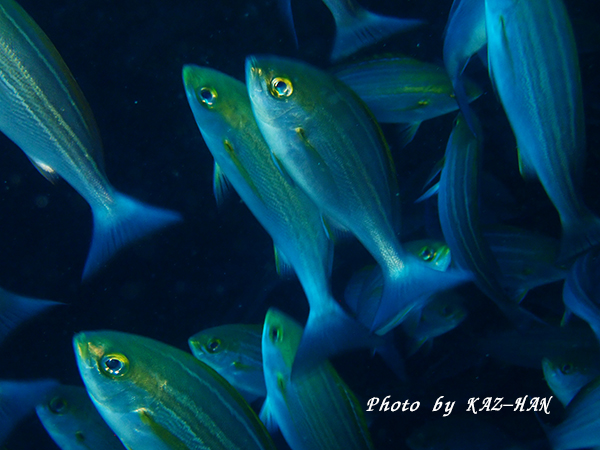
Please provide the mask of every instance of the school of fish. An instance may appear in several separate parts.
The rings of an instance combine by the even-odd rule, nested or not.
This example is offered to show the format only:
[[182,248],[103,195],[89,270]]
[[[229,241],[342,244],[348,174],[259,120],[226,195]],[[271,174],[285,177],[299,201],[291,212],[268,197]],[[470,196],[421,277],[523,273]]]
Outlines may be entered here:
[[[212,190],[218,205],[225,209],[233,190],[272,239],[277,274],[296,278],[304,293],[309,313],[304,321],[268,304],[262,323],[221,323],[189,337],[189,352],[131,330],[83,329],[72,337],[73,355],[82,383],[76,386],[51,378],[4,379],[0,370],[0,446],[33,411],[59,449],[148,450],[254,449],[331,450],[400,448],[419,449],[600,449],[600,219],[597,205],[587,205],[584,184],[588,154],[583,91],[575,33],[563,0],[455,0],[447,17],[439,63],[397,54],[369,52],[373,45],[429,26],[420,18],[402,19],[373,13],[352,0],[322,0],[336,23],[328,66],[319,67],[301,59],[268,54],[247,54],[241,80],[212,66],[188,61],[182,66],[182,105],[198,126],[185,132],[202,138],[201,152],[210,152],[214,161]],[[144,202],[114,188],[106,175],[99,127],[78,83],[46,34],[15,0],[0,0],[0,129],[49,181],[65,180],[90,206],[93,226],[87,259],[80,268],[82,284],[98,278],[124,248],[183,221],[182,213]],[[512,377],[527,369],[544,381],[529,393],[527,433],[520,435],[502,421],[492,426],[488,416],[461,407],[449,417],[431,416],[424,424],[412,425],[400,447],[384,431],[400,414],[373,406],[386,396],[419,400],[420,408],[435,410],[435,383],[478,371],[490,359]],[[485,171],[494,130],[478,102],[487,89],[466,75],[476,63],[483,68],[497,107],[503,110],[513,135],[504,149],[523,179],[536,179],[556,212],[556,228],[529,230],[519,221],[528,211],[504,211],[499,204],[503,184]],[[449,114],[454,123],[437,160],[426,160],[411,181],[400,175],[423,122]],[[49,310],[66,308],[62,301],[26,297],[0,288],[0,343],[22,323]],[[369,263],[355,269],[338,290],[337,251],[347,245],[360,247]],[[301,49],[305,37],[296,33],[291,0],[278,0],[276,5],[290,44]],[[354,371],[370,377],[383,370],[393,382],[374,389],[342,378],[353,372],[336,362],[354,360]],[[499,378],[483,376],[472,392],[456,390],[457,403],[499,392]],[[552,299],[553,308],[527,303],[528,292],[555,283],[562,287],[562,298]],[[478,328],[476,314],[487,315]],[[465,298],[476,291],[477,303]]]

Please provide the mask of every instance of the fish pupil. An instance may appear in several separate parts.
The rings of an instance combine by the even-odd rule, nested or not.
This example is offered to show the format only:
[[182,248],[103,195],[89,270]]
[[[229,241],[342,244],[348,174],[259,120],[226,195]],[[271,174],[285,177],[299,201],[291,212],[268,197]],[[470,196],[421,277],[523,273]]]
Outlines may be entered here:
[[566,375],[570,373],[572,369],[572,365],[568,363],[566,364],[564,364],[561,368],[561,372]]
[[56,414],[61,414],[66,410],[67,406],[67,404],[65,400],[59,397],[54,398],[50,401],[49,406],[50,411]]
[[213,105],[215,101],[216,97],[216,93],[212,90],[210,88],[204,87],[199,90],[199,98],[202,103],[209,107]]
[[219,350],[220,344],[220,340],[218,339],[212,339],[207,345],[207,349],[210,353],[214,353]]
[[121,367],[122,363],[119,361],[115,359],[110,359],[105,362],[106,367],[112,371],[119,370]]
[[128,360],[123,356],[113,355],[103,357],[101,362],[103,370],[107,373],[113,376],[119,376],[123,375],[127,371],[128,365]]
[[421,256],[424,261],[428,261],[432,260],[435,255],[435,253],[428,248],[424,248],[421,253]]
[[273,327],[270,332],[270,337],[273,343],[278,341],[280,337],[280,333],[278,328],[274,327]]
[[276,97],[288,97],[292,94],[293,90],[291,83],[287,80],[282,78],[274,78],[271,82],[271,90],[272,94]]

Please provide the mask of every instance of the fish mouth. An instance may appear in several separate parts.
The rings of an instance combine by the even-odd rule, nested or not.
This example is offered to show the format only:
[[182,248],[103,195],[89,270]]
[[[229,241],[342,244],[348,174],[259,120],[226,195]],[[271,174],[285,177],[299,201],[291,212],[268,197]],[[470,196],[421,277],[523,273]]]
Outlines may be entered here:
[[91,369],[96,367],[96,361],[104,352],[102,347],[92,344],[84,332],[80,332],[73,337],[73,344],[74,350],[79,364],[81,368]]
[[265,89],[263,85],[265,84],[264,77],[264,70],[260,67],[258,57],[250,55],[246,59],[245,65],[246,81],[247,86],[256,92],[263,92]]

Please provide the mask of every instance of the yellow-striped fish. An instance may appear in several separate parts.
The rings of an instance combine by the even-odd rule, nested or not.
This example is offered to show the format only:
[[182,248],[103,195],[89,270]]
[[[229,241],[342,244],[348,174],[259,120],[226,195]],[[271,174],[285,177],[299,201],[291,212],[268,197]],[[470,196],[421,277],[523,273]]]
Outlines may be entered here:
[[563,232],[559,257],[561,261],[567,261],[600,243],[600,219],[584,204],[582,190],[586,146],[583,102],[578,58],[572,29],[567,11],[561,0],[486,0],[485,9],[489,73],[516,137],[521,173],[525,176],[538,178],[559,213]]
[[223,450],[275,449],[270,437],[256,415],[239,393],[215,371],[186,352],[149,338],[115,331],[97,331],[76,334],[73,341],[78,367],[91,399],[105,420],[128,449]]
[[22,149],[31,161],[46,178],[55,179],[59,176],[66,180],[89,204],[93,212],[94,228],[92,241],[83,276],[88,276],[100,268],[119,248],[181,218],[179,214],[147,205],[116,191],[107,179],[102,166],[102,146],[98,130],[92,113],[78,85],[56,49],[45,34],[22,8],[12,0],[0,0],[0,130]]
[[246,324],[231,324],[210,328],[202,331],[189,338],[188,343],[194,356],[215,370],[239,391],[247,401],[251,402],[260,397],[266,397],[266,389],[264,379],[261,347],[262,325]]
[[[256,121],[278,165],[317,205],[328,222],[347,230],[356,236],[381,266],[384,276],[384,285],[381,303],[371,330],[383,333],[392,328],[422,299],[437,291],[449,288],[469,279],[471,274],[453,271],[440,272],[431,269],[401,247],[396,235],[399,196],[394,165],[382,132],[368,108],[350,88],[330,74],[299,61],[269,55],[248,57],[246,61],[246,81]],[[299,366],[311,359],[304,342],[300,346],[295,363]]]
[[45,429],[59,447],[63,450],[124,450],[122,443],[104,421],[91,401],[84,387],[76,386],[60,385],[55,389],[40,403],[36,407],[36,412]]
[[302,327],[290,317],[271,307],[266,315],[262,338],[262,348],[267,398],[261,412],[261,418],[270,429],[278,426],[292,450],[364,450],[373,448],[361,406],[350,389],[339,376],[328,360],[292,378],[292,368],[302,335]]

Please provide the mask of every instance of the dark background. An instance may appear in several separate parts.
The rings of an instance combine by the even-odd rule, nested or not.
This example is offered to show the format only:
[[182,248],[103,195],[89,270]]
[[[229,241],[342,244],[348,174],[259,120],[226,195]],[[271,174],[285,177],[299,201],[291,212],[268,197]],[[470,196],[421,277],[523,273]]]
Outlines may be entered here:
[[[181,67],[187,63],[207,65],[243,80],[244,58],[251,53],[269,53],[298,57],[325,68],[334,31],[333,19],[324,4],[316,0],[292,1],[300,48],[296,50],[280,16],[276,1],[137,0],[123,1],[46,1],[20,0],[20,4],[49,36],[76,78],[93,111],[103,139],[106,173],[115,188],[145,202],[182,212],[185,221],[124,249],[97,276],[83,284],[80,280],[91,237],[91,214],[88,205],[65,181],[52,185],[39,175],[20,149],[0,134],[0,286],[25,295],[61,301],[66,305],[36,318],[16,330],[0,347],[0,379],[56,378],[67,384],[81,384],[70,341],[78,330],[112,329],[145,335],[187,350],[187,337],[206,327],[235,322],[261,322],[268,307],[277,306],[304,321],[309,310],[298,282],[280,279],[275,272],[270,238],[237,198],[218,211],[212,192],[212,158],[201,137],[188,106],[181,80]],[[405,387],[377,360],[362,352],[336,359],[336,366],[363,402],[374,395],[423,401],[419,413],[390,413],[373,417],[372,433],[377,448],[405,448],[404,440],[417,427],[434,417],[426,403],[440,395],[457,400],[456,412],[473,395],[550,395],[541,372],[487,362],[431,387]],[[540,186],[520,180],[514,154],[514,139],[480,62],[474,61],[467,72],[483,86],[486,92],[475,105],[490,136],[485,166],[506,185],[520,210],[519,223],[558,237],[560,230],[557,215]],[[582,50],[580,56],[588,130],[588,164],[586,176],[586,202],[598,213],[598,152],[600,141],[600,89],[597,72],[600,66],[596,5],[586,0],[566,0]],[[428,26],[369,48],[361,54],[400,52],[426,61],[441,63],[442,35],[452,0],[361,1],[372,11],[395,16],[427,19]],[[418,185],[402,187],[408,191],[418,190],[429,170],[442,155],[452,124],[453,114],[424,123],[414,142],[396,156],[400,183],[418,179]],[[5,444],[8,450],[57,448],[34,415],[19,425]],[[356,242],[337,247],[333,281],[338,298],[352,271],[372,261]],[[503,413],[490,418],[517,439],[543,437],[534,417]],[[432,362],[460,349],[461,341],[448,338],[433,346],[437,353],[409,361],[409,373],[417,378],[433,366]],[[495,323],[493,308],[473,289],[466,288],[466,296],[475,299],[467,328],[478,333],[482,324]],[[560,309],[560,284],[530,295],[534,305],[538,297]],[[397,134],[386,128],[392,149],[397,147]],[[404,213],[409,215],[411,198],[407,198]],[[409,237],[424,237],[423,229]]]

